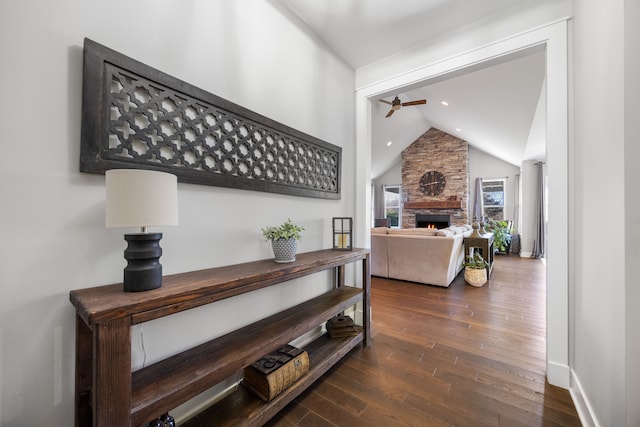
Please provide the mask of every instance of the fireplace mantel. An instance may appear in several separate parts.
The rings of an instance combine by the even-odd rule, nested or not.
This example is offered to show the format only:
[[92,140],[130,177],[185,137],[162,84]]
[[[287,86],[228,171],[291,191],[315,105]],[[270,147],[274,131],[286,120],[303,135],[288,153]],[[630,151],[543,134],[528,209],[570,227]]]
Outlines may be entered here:
[[443,201],[433,201],[411,202],[405,202],[403,206],[404,209],[462,209],[462,200],[445,200]]

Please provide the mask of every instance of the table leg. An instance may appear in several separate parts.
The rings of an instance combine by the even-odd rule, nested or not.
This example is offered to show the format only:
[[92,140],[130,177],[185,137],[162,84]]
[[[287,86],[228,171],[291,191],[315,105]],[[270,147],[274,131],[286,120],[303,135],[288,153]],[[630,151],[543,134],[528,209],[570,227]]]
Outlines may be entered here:
[[93,329],[93,344],[94,368],[92,406],[93,406],[93,427],[103,427],[114,426],[125,427],[130,426],[131,396],[131,352],[130,329],[131,325],[130,318],[127,317],[95,325]]

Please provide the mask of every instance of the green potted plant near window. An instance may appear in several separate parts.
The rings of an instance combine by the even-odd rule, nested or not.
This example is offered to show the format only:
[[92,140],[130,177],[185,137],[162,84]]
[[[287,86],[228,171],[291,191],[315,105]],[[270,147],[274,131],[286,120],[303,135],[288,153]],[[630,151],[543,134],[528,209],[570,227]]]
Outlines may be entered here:
[[507,253],[509,250],[511,242],[511,231],[508,227],[508,222],[503,220],[499,221],[495,220],[489,220],[487,227],[487,230],[493,233],[494,241],[494,247],[497,252],[502,253]]
[[471,256],[467,256],[465,261],[463,264],[465,268],[464,274],[464,278],[467,283],[472,286],[479,287],[483,286],[487,281],[487,269],[489,265],[477,251]]
[[289,218],[287,221],[279,226],[268,226],[261,229],[262,233],[266,241],[271,241],[273,252],[275,257],[274,261],[278,263],[286,263],[295,261],[295,256],[297,248],[297,241],[301,239],[301,232],[304,231],[304,227],[296,225]]

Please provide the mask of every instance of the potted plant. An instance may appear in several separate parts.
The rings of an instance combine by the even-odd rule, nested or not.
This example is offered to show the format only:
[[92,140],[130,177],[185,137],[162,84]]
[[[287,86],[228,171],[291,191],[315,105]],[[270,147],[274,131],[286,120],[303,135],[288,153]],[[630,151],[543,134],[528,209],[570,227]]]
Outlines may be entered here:
[[471,256],[467,256],[465,261],[463,264],[465,268],[464,274],[464,278],[467,283],[472,286],[479,287],[483,286],[487,281],[487,269],[489,265],[477,251]]
[[508,221],[503,221],[489,220],[487,230],[493,233],[494,241],[494,247],[497,252],[503,253],[507,253],[510,247],[511,241],[511,231],[508,227]]
[[294,262],[297,248],[297,241],[301,239],[301,232],[304,231],[304,227],[296,225],[289,218],[286,222],[277,227],[273,226],[268,226],[261,229],[262,233],[266,241],[271,241],[273,251],[275,258],[275,262],[280,263]]

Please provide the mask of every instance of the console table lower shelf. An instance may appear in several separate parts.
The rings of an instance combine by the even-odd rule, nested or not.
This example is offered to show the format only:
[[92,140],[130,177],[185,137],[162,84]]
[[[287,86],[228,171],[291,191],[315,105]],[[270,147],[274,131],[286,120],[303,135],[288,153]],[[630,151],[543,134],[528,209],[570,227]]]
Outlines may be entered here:
[[309,354],[309,372],[285,390],[271,401],[266,403],[240,384],[234,392],[181,425],[183,427],[253,426],[260,426],[265,423],[311,385],[354,348],[363,341],[364,333],[355,336],[346,338],[330,338],[324,334],[304,348]]
[[347,286],[342,286],[312,299],[200,345],[187,350],[137,371],[132,374],[132,426],[138,426],[154,415],[170,408],[174,402],[182,403],[207,388],[234,374],[238,370],[304,334],[340,312],[354,305],[362,299],[362,289]]

